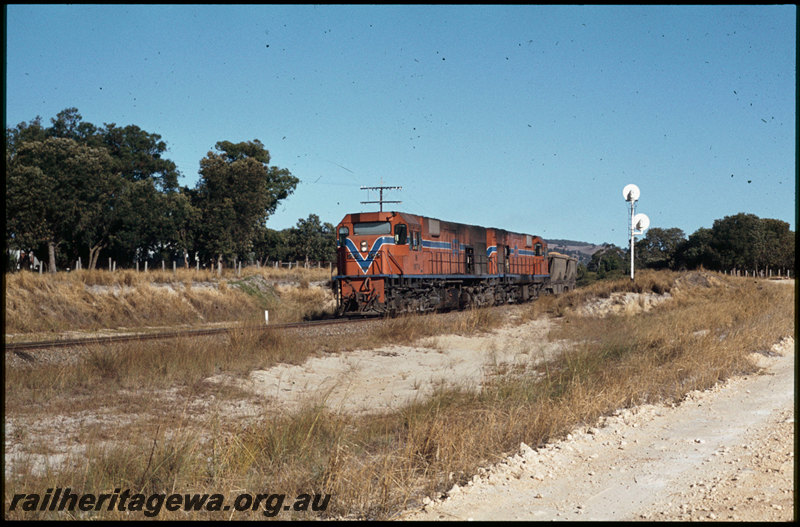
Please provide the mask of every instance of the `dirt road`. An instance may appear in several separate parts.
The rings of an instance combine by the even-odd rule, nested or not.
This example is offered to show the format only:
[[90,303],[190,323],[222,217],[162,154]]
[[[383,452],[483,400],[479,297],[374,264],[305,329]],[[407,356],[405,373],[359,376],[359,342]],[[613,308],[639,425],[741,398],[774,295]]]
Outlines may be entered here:
[[650,405],[620,412],[597,427],[574,431],[567,439],[536,451],[523,444],[518,454],[497,465],[483,469],[466,486],[453,488],[446,496],[427,501],[422,511],[411,511],[402,519],[425,520],[700,520],[787,521],[794,519],[794,341],[789,337],[769,351],[753,355],[764,369],[762,374],[734,379],[704,392],[693,392],[676,407]]

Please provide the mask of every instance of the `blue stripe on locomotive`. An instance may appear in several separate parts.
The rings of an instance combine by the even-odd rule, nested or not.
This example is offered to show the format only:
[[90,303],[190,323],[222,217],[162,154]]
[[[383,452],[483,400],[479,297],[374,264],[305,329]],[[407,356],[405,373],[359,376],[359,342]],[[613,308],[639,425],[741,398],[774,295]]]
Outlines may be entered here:
[[364,274],[366,274],[380,248],[385,244],[388,245],[394,245],[394,238],[390,236],[384,236],[376,239],[369,251],[366,258],[362,257],[362,256],[355,244],[350,238],[346,238],[346,247]]
[[[382,236],[375,240],[366,257],[363,257],[353,241],[349,238],[346,239],[346,247],[364,274],[366,274],[379,250],[384,245],[394,245],[394,238],[390,236]],[[444,250],[454,250],[452,242],[435,241],[422,239],[422,245],[424,248]],[[536,256],[534,251],[518,249],[515,245],[513,253],[523,256]],[[496,246],[491,246],[487,248],[487,258],[498,251]],[[466,246],[460,243],[460,250],[464,251]]]

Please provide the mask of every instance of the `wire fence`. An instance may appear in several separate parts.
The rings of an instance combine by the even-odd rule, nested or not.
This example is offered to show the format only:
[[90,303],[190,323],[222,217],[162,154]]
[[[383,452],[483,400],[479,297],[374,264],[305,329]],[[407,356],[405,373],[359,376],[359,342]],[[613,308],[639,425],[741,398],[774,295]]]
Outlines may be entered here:
[[[168,262],[163,260],[158,264],[152,265],[150,261],[136,262],[134,267],[118,267],[117,262],[109,257],[107,265],[96,265],[96,270],[112,272],[127,270],[132,270],[138,272],[146,272],[158,270],[165,271],[170,270],[176,273],[178,269],[212,270],[221,273],[223,268],[227,270],[233,268],[239,275],[243,269],[260,269],[264,268],[283,269],[327,269],[331,272],[335,264],[331,261],[268,261],[263,264],[259,261],[247,262],[238,261],[232,266],[216,262],[202,263],[196,260],[192,266],[183,261],[175,260]],[[48,263],[35,258],[30,262],[16,264],[16,271],[24,270],[41,273],[48,273]],[[85,269],[80,258],[74,262],[74,267],[68,267],[57,269],[58,272],[67,272]]]
[[[162,260],[159,264],[151,265],[151,261],[136,262],[133,268],[129,267],[125,268],[139,272],[148,272],[159,268],[163,271],[170,269],[175,273],[178,269],[215,270],[221,274],[223,268],[231,270],[231,266],[214,261],[202,262],[198,260],[194,260],[194,265],[190,265],[188,261],[175,259],[170,261]],[[262,262],[258,260],[247,262],[233,260],[233,268],[239,275],[243,269],[254,268],[294,269],[305,268],[303,269],[326,268],[331,272],[335,266],[335,262],[329,261],[296,261],[298,260],[284,261],[279,260]],[[773,268],[767,267],[762,269],[746,269],[735,268],[717,271],[726,275],[742,277],[778,278],[792,278],[793,270],[785,268]],[[17,261],[16,265],[11,267],[12,271],[26,270],[39,273],[48,272],[48,263],[33,257],[32,259]],[[95,269],[113,272],[117,271],[117,263],[112,258],[108,258],[107,265],[97,265]],[[74,262],[74,266],[56,270],[70,272],[68,271],[83,269],[83,265],[80,258]]]

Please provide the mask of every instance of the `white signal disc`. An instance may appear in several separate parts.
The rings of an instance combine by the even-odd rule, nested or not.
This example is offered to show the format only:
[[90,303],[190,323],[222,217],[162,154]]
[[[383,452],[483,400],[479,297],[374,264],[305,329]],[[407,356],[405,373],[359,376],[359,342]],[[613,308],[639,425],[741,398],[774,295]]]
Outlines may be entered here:
[[649,217],[642,213],[634,215],[633,222],[635,230],[643,231],[648,229],[650,222]]
[[629,184],[624,187],[623,192],[623,198],[627,201],[637,201],[640,195],[640,191],[638,187],[634,184]]

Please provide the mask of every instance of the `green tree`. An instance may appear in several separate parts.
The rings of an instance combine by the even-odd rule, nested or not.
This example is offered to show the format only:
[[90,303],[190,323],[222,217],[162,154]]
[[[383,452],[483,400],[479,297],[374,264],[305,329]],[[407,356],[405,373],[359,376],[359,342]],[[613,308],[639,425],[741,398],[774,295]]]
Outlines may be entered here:
[[307,264],[309,260],[324,261],[332,261],[335,256],[335,245],[336,241],[333,224],[327,223],[322,223],[316,214],[310,214],[307,219],[299,219],[295,227],[290,229],[289,238],[294,249],[294,257],[299,260],[304,260]]
[[795,237],[793,232],[789,228],[789,223],[775,219],[761,219],[762,234],[763,243],[759,246],[761,250],[759,258],[766,266],[775,269],[775,268],[794,269],[795,253]]
[[114,160],[115,166],[122,175],[130,181],[150,181],[162,192],[176,191],[178,187],[178,173],[175,163],[162,157],[167,148],[166,143],[162,141],[160,135],[149,133],[134,125],[119,127],[111,123],[98,130],[92,139],[93,146],[104,146]]
[[678,228],[661,229],[663,228],[650,228],[644,238],[636,242],[635,247],[635,257],[639,265],[647,268],[662,269],[672,267],[674,263],[675,254],[678,247],[685,239],[684,232]]
[[209,152],[200,162],[200,179],[196,188],[192,193],[194,205],[199,209],[201,217],[201,228],[198,234],[199,241],[206,255],[213,255],[220,265],[224,257],[251,253],[257,227],[265,225],[267,219],[275,210],[279,202],[291,194],[299,181],[286,169],[269,166],[270,155],[259,140],[253,141],[234,143],[222,141],[215,145],[216,152]]
[[7,156],[7,185],[6,208],[7,236],[17,248],[32,248],[43,242],[48,245],[49,271],[56,272],[56,250],[63,242],[74,239],[76,233],[82,233],[82,241],[91,251],[104,243],[109,233],[110,216],[116,203],[114,198],[121,190],[123,180],[113,171],[111,158],[106,151],[82,145],[72,139],[51,137],[42,141],[29,141],[16,145],[13,153]]
[[773,269],[794,269],[794,234],[789,228],[789,224],[783,221],[774,219],[762,219],[753,214],[741,213],[715,220],[712,229],[700,228],[676,248],[675,268],[694,268],[702,266],[708,269],[725,270],[736,268],[762,271],[769,267]]
[[6,128],[6,152],[7,162],[16,155],[19,146],[26,142],[39,141],[43,141],[48,138],[48,131],[41,125],[41,117],[38,116],[27,123],[22,122],[15,126]]
[[597,277],[602,279],[616,277],[624,275],[625,265],[625,252],[618,247],[612,245],[598,251],[593,254],[591,259],[587,266],[588,271],[597,273]]
[[114,234],[111,238],[110,250],[115,260],[128,264],[146,254],[158,252],[163,256],[180,252],[186,255],[189,249],[184,220],[196,217],[196,213],[182,194],[178,186],[179,173],[174,162],[163,157],[168,147],[160,135],[147,132],[134,125],[120,127],[113,123],[107,124],[100,128],[78,124],[69,127],[74,129],[85,130],[83,137],[91,145],[104,148],[109,152],[115,168],[128,183],[118,209]]
[[[87,200],[81,210],[94,210],[96,221],[79,223],[75,230],[65,234],[57,246],[72,252],[75,257],[81,254],[88,256],[90,269],[96,265],[100,251],[107,248],[116,261],[131,263],[136,256],[154,251],[167,252],[188,251],[193,240],[192,225],[197,216],[185,194],[178,187],[177,182],[179,174],[174,163],[164,157],[166,145],[159,135],[149,133],[134,125],[119,127],[112,123],[99,127],[84,121],[76,108],[66,108],[51,120],[51,126],[43,128],[40,117],[6,130],[7,171],[20,150],[32,143],[43,143],[49,139],[65,139],[97,151],[104,151],[110,160],[110,171],[120,177],[113,180],[114,187],[103,190],[99,188],[112,181],[96,180],[94,188],[90,186],[82,190]],[[12,186],[9,190],[12,194],[21,191],[21,195],[7,195],[7,202],[21,203],[26,200],[24,188]],[[38,214],[35,202],[18,214]],[[31,166],[31,150],[27,149],[27,165]],[[13,242],[11,232],[7,228],[7,242]],[[23,236],[21,232],[16,232],[15,237]]]
[[[95,138],[98,131],[96,126],[90,123],[82,121],[82,117],[77,108],[72,107],[61,111],[55,117],[51,119],[51,125],[47,130],[48,137],[55,137],[72,139],[80,143],[91,143]],[[97,144],[89,144],[89,146],[97,147]]]
[[727,216],[722,219],[715,220],[712,229],[711,247],[719,254],[719,263],[722,269],[738,268],[743,269],[754,269],[761,268],[762,259],[766,249],[764,236],[760,219],[754,214],[741,213],[731,216]]
[[680,243],[676,249],[674,264],[674,269],[695,269],[699,267],[716,270],[720,268],[720,261],[718,253],[711,245],[713,234],[711,229],[707,228],[700,228],[688,237],[688,239]]
[[118,207],[114,234],[111,238],[110,253],[116,261],[129,265],[137,260],[147,259],[149,253],[159,254],[162,258],[180,255],[184,260],[184,265],[188,265],[189,252],[194,247],[194,232],[197,227],[199,212],[192,206],[186,193],[181,191],[160,192],[150,180],[126,181],[126,186]]
[[263,225],[259,225],[256,230],[253,240],[253,254],[255,259],[265,264],[270,260],[277,261],[284,261],[292,258],[294,252],[289,239],[289,229],[279,230],[271,229]]

